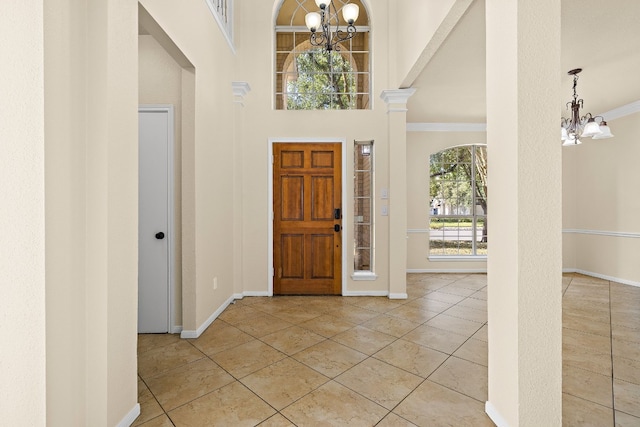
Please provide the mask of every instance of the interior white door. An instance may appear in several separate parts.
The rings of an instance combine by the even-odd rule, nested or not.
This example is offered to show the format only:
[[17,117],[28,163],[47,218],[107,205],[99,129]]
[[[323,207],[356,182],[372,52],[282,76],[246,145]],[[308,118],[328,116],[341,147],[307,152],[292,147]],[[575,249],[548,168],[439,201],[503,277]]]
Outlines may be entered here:
[[169,213],[170,205],[170,179],[169,175],[170,165],[170,143],[172,124],[172,116],[169,109],[139,109],[139,219],[138,306],[138,333],[167,333],[170,329],[170,229]]

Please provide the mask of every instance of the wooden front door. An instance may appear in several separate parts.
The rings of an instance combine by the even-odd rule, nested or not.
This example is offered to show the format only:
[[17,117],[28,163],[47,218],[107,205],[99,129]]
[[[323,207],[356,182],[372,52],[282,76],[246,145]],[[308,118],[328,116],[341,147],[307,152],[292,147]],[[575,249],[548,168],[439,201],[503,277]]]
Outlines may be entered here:
[[273,185],[274,239],[274,294],[286,295],[319,294],[341,295],[342,258],[341,239],[342,218],[341,143],[275,143],[274,148]]

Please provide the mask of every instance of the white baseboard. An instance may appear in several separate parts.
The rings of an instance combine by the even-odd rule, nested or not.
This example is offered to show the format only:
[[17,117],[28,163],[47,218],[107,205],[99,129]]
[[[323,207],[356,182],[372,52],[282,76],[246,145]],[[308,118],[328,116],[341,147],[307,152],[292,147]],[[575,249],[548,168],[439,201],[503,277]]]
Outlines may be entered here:
[[498,427],[509,427],[509,425],[503,417],[488,400],[485,405],[485,412],[494,423]]
[[240,298],[235,298],[237,299],[241,299],[244,297],[269,297],[271,296],[268,291],[246,291],[242,293],[244,294],[240,294]]
[[170,332],[172,334],[179,334],[181,333],[183,329],[182,325],[177,325],[173,326]]
[[601,274],[584,270],[572,268],[563,268],[563,273],[577,273],[614,282],[632,286],[640,287],[640,282],[615,277]]
[[129,412],[117,425],[117,427],[130,427],[135,421],[140,414],[141,412],[140,405],[141,404],[137,403],[136,404]]
[[407,269],[405,273],[447,273],[468,274],[483,273],[487,273],[487,268],[482,268],[480,269]]
[[408,294],[406,293],[391,293],[388,295],[389,299],[408,299]]
[[348,291],[343,291],[342,296],[389,296],[389,292],[387,291],[350,291],[346,290]]
[[236,299],[234,295],[232,295],[202,324],[195,330],[182,330],[180,336],[183,339],[187,338],[192,339],[198,338],[228,306],[232,302]]

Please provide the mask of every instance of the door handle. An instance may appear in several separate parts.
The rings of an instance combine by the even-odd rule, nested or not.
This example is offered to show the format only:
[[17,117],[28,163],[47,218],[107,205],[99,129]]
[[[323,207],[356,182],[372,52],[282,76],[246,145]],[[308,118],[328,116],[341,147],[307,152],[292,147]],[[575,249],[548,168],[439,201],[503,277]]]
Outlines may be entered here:
[[334,219],[338,220],[341,219],[341,210],[340,208],[336,208],[335,210],[334,208]]
[[340,224],[335,224],[334,226],[334,230],[335,232],[339,232],[341,231],[341,227]]
[[159,240],[160,240],[164,239],[165,235],[163,232],[159,232],[155,234],[155,238]]

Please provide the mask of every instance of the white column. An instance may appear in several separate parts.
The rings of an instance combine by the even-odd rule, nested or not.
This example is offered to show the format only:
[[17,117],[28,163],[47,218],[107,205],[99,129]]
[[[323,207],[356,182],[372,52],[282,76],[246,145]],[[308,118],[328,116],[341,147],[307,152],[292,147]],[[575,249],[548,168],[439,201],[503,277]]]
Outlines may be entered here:
[[[406,157],[406,116],[408,99],[415,93],[416,89],[410,89],[383,90],[381,97],[387,105],[388,109],[389,183],[388,192],[388,200],[382,200],[377,205],[379,213],[383,206],[388,202],[389,228],[389,299],[406,299],[407,235],[407,181],[406,168],[407,164]],[[377,189],[378,193],[376,197],[379,201],[381,189]]]
[[2,98],[0,105],[0,192],[2,196],[0,208],[0,320],[0,423],[4,425],[20,425],[41,426],[46,424],[45,368],[46,364],[45,293],[45,251],[44,120],[43,1],[3,1],[0,16],[0,87]]
[[232,82],[232,87],[234,99],[234,150],[233,154],[234,160],[234,177],[233,184],[234,222],[233,226],[234,236],[233,240],[234,244],[233,251],[234,256],[233,267],[234,294],[240,295],[244,292],[243,271],[243,243],[244,239],[243,226],[244,217],[243,212],[244,184],[244,172],[243,168],[244,160],[244,137],[243,133],[244,121],[244,99],[251,89],[249,83],[245,82]]
[[486,5],[487,81],[487,137],[489,157],[489,197],[490,211],[488,275],[489,397],[485,410],[498,426],[560,426],[562,417],[561,266],[562,257],[561,246],[561,156],[558,126],[561,103],[560,90],[560,0],[487,0]]

